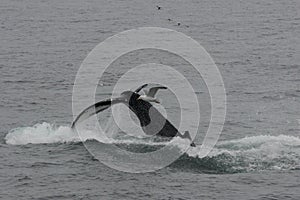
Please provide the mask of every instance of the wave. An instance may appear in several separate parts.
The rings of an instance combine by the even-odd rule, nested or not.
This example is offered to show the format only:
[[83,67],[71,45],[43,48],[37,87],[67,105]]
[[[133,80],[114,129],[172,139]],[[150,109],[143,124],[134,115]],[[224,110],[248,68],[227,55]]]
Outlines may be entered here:
[[[188,170],[207,173],[231,173],[246,172],[268,170],[300,170],[300,138],[292,136],[282,135],[275,136],[267,135],[255,136],[232,140],[220,141],[210,153],[205,158],[200,158],[200,145],[195,148],[190,148],[177,160],[172,164],[169,167],[181,170]],[[58,126],[44,122],[30,127],[22,127],[11,130],[6,136],[5,140],[7,144],[16,145],[51,143],[63,143],[84,142],[90,140],[95,140],[102,143],[111,143],[118,144],[133,152],[142,152],[153,151],[162,146],[166,145],[168,142],[164,141],[156,142],[152,140],[146,140],[130,137],[120,139],[104,138],[95,131],[89,130],[84,130],[84,137],[80,137],[77,133],[72,131],[69,126]],[[184,149],[187,141],[177,137],[171,145],[175,145],[179,151]]]

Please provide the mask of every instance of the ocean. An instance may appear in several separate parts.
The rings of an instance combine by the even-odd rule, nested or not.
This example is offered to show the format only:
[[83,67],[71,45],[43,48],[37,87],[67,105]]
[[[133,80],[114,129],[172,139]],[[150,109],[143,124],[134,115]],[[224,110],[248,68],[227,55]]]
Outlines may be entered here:
[[[52,1],[40,0],[2,0],[0,6],[1,35],[0,56],[0,114],[0,160],[0,199],[229,199],[300,199],[300,68],[299,64],[300,4],[298,0],[282,1],[261,0],[245,1],[236,0],[166,1],[151,0],[147,1],[134,0],[130,1],[118,0],[113,1],[79,0]],[[160,169],[145,173],[130,173],[113,169],[103,163],[109,161],[122,162],[121,158],[116,158],[108,154],[106,146],[112,144],[126,151],[142,153],[154,151],[164,146],[167,142],[157,142],[131,136],[119,136],[114,124],[109,119],[109,113],[99,114],[99,120],[110,132],[114,137],[107,139],[100,137],[95,130],[84,130],[81,138],[69,128],[73,119],[72,106],[72,93],[77,71],[88,54],[94,47],[107,38],[124,31],[142,27],[162,27],[180,32],[192,38],[202,45],[214,61],[222,75],[227,97],[225,123],[220,137],[215,147],[206,157],[201,157],[199,148],[209,123],[211,106],[207,87],[202,78],[198,80],[185,61],[167,52],[148,49],[127,54],[113,64],[100,80],[96,93],[96,100],[109,98],[114,85],[121,75],[133,65],[153,62],[170,65],[181,71],[184,76],[193,83],[197,97],[200,101],[201,113],[200,128],[195,140],[197,147],[183,151],[184,141],[176,141],[172,148],[182,154],[176,161]],[[169,118],[178,126],[178,105],[171,93],[159,91],[158,95]],[[96,148],[105,153],[104,162],[99,161],[86,147]],[[132,88],[136,87],[136,80],[132,79],[128,83]],[[193,120],[188,117],[182,120],[188,122]],[[158,78],[167,79],[162,73]],[[141,132],[131,128],[131,132]]]

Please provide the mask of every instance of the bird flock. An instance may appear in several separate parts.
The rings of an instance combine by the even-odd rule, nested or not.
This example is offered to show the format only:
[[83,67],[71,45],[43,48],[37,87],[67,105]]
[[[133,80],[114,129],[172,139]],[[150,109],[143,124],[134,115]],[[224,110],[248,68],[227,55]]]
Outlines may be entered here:
[[[162,7],[158,5],[156,5],[157,10],[162,10]],[[175,23],[177,26],[181,26],[181,22],[177,22],[179,21],[175,22]],[[166,19],[170,22],[172,22],[174,21],[170,18]],[[185,25],[185,27],[190,27],[187,25]]]

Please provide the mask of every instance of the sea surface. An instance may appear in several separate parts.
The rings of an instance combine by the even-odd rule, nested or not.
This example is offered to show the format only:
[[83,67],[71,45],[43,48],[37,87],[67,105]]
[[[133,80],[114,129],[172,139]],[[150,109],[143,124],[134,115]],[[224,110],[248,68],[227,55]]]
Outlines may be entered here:
[[[246,1],[230,0],[173,1],[135,0],[130,1],[118,0],[111,1],[81,0],[1,0],[0,7],[0,142],[0,199],[229,199],[300,199],[300,38],[300,2],[296,0],[283,1],[259,0]],[[129,53],[113,63],[111,67],[99,81],[96,96],[97,101],[110,97],[113,86],[123,73],[132,66],[145,63],[158,63],[172,66],[180,71],[193,85],[202,109],[200,127],[195,142],[198,147],[188,149],[178,160],[162,169],[147,173],[127,173],[110,168],[91,155],[85,146],[93,147],[105,151],[106,144],[114,144],[125,150],[142,153],[156,150],[165,144],[134,137],[123,136],[108,119],[109,112],[99,116],[99,121],[107,126],[113,136],[107,141],[97,135],[97,131],[85,130],[86,137],[81,138],[69,128],[73,119],[72,106],[72,91],[77,71],[88,53],[99,43],[119,32],[140,27],[160,27],[175,30],[191,37],[201,44],[211,56],[218,67],[223,78],[227,97],[227,110],[225,123],[220,139],[208,156],[200,159],[199,152],[203,135],[207,131],[210,115],[209,93],[203,80],[189,68],[188,63],[172,54],[151,49]],[[178,125],[178,104],[170,93],[158,92],[165,110],[173,124]],[[180,142],[173,146],[174,150],[181,151],[182,147]],[[135,80],[131,80],[132,88],[136,87]]]

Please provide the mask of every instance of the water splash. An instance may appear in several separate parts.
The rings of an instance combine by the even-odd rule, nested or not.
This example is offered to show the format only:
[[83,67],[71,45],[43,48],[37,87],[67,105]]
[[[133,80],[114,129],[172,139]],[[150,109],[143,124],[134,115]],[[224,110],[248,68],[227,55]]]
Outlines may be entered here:
[[[300,138],[292,136],[282,135],[275,136],[267,135],[255,136],[232,140],[223,141],[219,142],[206,158],[200,158],[200,146],[188,149],[179,159],[170,166],[182,170],[188,170],[213,173],[231,173],[255,171],[268,170],[300,170]],[[50,143],[59,143],[78,142],[90,140],[95,140],[102,143],[114,143],[123,145],[128,149],[138,153],[139,149],[145,150],[154,150],[160,146],[166,145],[169,142],[155,142],[151,140],[145,140],[132,137],[127,137],[119,139],[108,138],[104,138],[95,131],[89,130],[85,130],[83,136],[79,137],[77,133],[72,131],[68,126],[56,126],[45,122],[31,127],[22,127],[11,130],[5,138],[7,144],[16,145]],[[180,138],[176,138],[171,141],[171,145],[176,147],[179,151],[184,150],[189,141]]]
[[219,173],[229,173],[270,170],[291,170],[300,169],[300,138],[286,135],[273,136],[269,135],[263,135],[259,136],[255,136],[238,139],[219,142],[206,158],[199,158],[199,148],[190,148],[182,158],[182,163],[187,160],[191,163],[197,164],[197,170],[199,170],[199,166],[202,166],[202,170],[210,170]]
[[[7,144],[16,145],[34,144],[49,143],[58,143],[73,142],[77,142],[81,141],[80,138],[77,133],[73,131],[70,127],[66,126],[58,126],[44,122],[43,123],[34,125],[35,126],[29,127],[21,127],[13,129],[6,135],[5,140]],[[86,138],[83,138],[84,141],[91,138],[95,138],[95,134],[91,131],[86,131]]]
[[[5,140],[7,144],[14,145],[38,144],[61,143],[65,143],[84,142],[88,140],[95,140],[102,143],[114,143],[137,144],[165,145],[165,142],[160,142],[156,143],[152,142],[148,142],[144,140],[129,136],[126,135],[122,137],[118,138],[118,137],[114,138],[108,137],[102,133],[98,131],[94,130],[80,130],[80,135],[74,131],[68,126],[57,126],[53,124],[50,124],[46,122],[36,124],[30,127],[21,127],[13,129],[5,136]],[[116,131],[114,130],[108,130],[111,131]],[[114,136],[114,134],[111,135]]]

